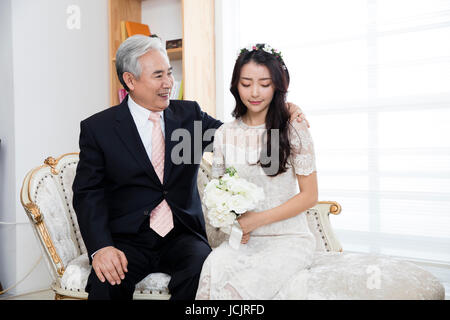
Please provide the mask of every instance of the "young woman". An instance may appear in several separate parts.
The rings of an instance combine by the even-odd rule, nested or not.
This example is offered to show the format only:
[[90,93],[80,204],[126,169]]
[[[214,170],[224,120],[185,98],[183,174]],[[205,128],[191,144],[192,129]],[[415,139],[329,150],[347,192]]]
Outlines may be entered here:
[[289,121],[290,116],[286,104],[286,95],[290,79],[288,71],[280,53],[266,44],[258,44],[242,50],[235,64],[231,86],[231,91],[236,101],[236,106],[233,112],[234,121],[223,125],[216,131],[214,143],[213,176],[217,177],[223,175],[226,168],[233,166],[239,175],[264,189],[265,198],[254,211],[247,212],[239,217],[238,221],[244,233],[239,250],[232,249],[227,242],[223,243],[209,255],[203,266],[196,299],[301,299],[305,295],[308,267],[311,263],[315,249],[315,238],[308,228],[307,219],[303,212],[316,204],[318,197],[317,180],[313,142],[305,122]]

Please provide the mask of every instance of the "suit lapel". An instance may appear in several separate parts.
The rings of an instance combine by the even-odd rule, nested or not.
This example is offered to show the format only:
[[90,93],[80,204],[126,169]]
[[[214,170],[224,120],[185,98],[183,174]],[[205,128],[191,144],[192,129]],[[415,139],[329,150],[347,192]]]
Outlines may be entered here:
[[132,155],[136,160],[142,167],[146,173],[155,183],[160,185],[161,183],[149,159],[144,146],[140,137],[133,119],[128,107],[127,101],[129,100],[127,96],[123,101],[118,107],[116,118],[116,123],[115,130],[118,135],[125,146]]
[[167,185],[168,178],[169,178],[173,163],[171,157],[172,150],[176,143],[176,141],[171,141],[171,137],[172,133],[175,129],[179,128],[179,122],[175,118],[173,112],[170,107],[165,109],[164,113],[165,131],[165,153],[164,172],[164,176],[163,183]]

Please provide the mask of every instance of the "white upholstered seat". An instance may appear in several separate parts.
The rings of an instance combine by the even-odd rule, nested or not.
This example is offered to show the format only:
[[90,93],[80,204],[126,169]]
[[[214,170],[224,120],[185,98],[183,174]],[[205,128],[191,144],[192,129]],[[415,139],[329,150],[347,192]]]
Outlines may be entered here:
[[[430,273],[411,263],[381,255],[348,253],[344,252],[330,225],[329,214],[338,214],[342,211],[339,203],[325,201],[306,211],[309,226],[316,238],[316,256],[308,274],[308,290],[307,299],[444,299],[445,294],[443,285]],[[43,251],[48,268],[53,280],[52,288],[55,293],[55,300],[68,297],[83,299],[88,298],[84,289],[91,268],[72,205],[72,185],[78,161],[78,153],[70,153],[55,159],[50,157],[46,159],[43,165],[32,170],[25,177],[21,193],[21,202],[33,226],[34,231]],[[161,273],[153,273],[137,284],[133,299],[168,299],[170,295],[167,286],[171,276]],[[210,244],[214,248],[227,238],[225,234],[210,226],[206,218],[206,230]],[[198,178],[198,187],[201,194],[208,181],[211,168],[208,162],[203,160],[200,166]]]

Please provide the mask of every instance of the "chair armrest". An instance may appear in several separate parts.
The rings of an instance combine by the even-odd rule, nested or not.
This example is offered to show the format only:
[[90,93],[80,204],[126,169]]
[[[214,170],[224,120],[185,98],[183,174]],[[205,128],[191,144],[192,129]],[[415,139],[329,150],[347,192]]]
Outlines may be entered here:
[[342,209],[340,204],[334,201],[319,201],[315,206],[307,210],[306,213],[308,219],[308,223],[311,231],[315,235],[316,241],[316,250],[321,251],[342,252],[343,250],[342,246],[339,241],[331,225],[329,218],[329,214],[339,215]]

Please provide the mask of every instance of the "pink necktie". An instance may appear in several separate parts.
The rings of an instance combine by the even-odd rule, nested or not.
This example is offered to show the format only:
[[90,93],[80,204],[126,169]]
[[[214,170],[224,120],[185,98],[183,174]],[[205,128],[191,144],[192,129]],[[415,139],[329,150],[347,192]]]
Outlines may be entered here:
[[[153,165],[154,169],[160,180],[163,184],[164,169],[164,165],[165,143],[161,127],[160,118],[160,114],[156,112],[151,112],[149,119],[153,123],[152,136],[152,157],[151,161]],[[163,238],[174,226],[172,212],[165,199],[152,211],[150,218],[150,227]]]

